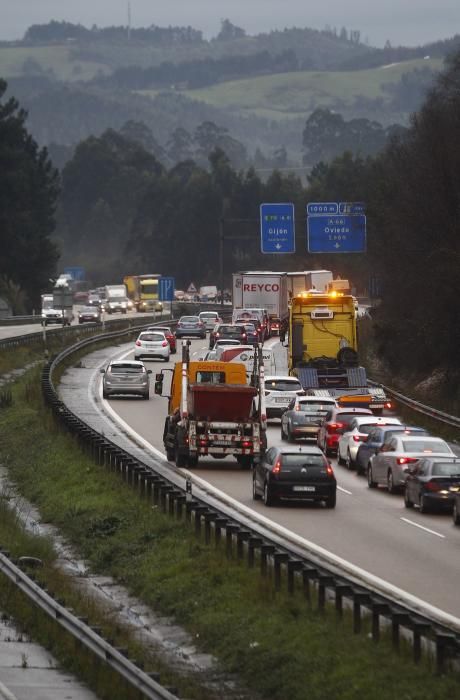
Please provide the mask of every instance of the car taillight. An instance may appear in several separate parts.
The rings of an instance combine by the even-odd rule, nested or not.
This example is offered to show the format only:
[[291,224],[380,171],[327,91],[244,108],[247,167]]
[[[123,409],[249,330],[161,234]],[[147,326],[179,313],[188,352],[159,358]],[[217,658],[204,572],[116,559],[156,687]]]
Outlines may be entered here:
[[365,442],[367,439],[367,435],[354,435],[352,439],[356,442]]
[[386,403],[385,401],[385,408],[390,409],[394,408],[393,407],[393,405],[391,401],[387,401]]
[[241,446],[243,448],[250,448],[252,446],[252,442],[249,440],[244,440],[246,441],[242,441]]
[[141,347],[141,341],[139,340],[138,339],[135,343],[135,345],[139,347],[140,345]]
[[220,333],[218,332],[216,332],[215,335],[216,338],[220,336]]
[[403,465],[417,462],[418,460],[418,458],[406,457],[400,457],[396,459],[397,464],[399,465]]
[[166,340],[162,342],[162,346],[165,347],[168,345],[168,341]]
[[326,468],[326,470],[328,477],[333,478],[334,478],[334,472],[332,467],[329,463]]
[[241,336],[242,338],[246,338],[247,337],[246,333],[242,333]]
[[344,427],[344,424],[342,423],[329,423],[327,426],[327,431],[331,433],[335,433],[338,430]]
[[272,473],[275,474],[279,474],[281,470],[281,458],[279,458],[275,464],[272,470]]
[[442,487],[440,484],[435,481],[429,481],[425,484],[425,488],[428,490],[433,491],[440,491]]
[[179,321],[177,324],[177,327],[181,327],[181,323]]

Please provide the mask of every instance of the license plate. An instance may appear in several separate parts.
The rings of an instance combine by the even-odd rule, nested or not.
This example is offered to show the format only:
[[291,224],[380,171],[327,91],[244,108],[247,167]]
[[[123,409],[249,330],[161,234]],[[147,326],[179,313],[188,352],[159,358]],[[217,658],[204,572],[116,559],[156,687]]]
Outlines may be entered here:
[[316,487],[312,486],[293,486],[293,491],[298,492],[314,492],[316,491]]
[[289,399],[281,398],[275,398],[274,401],[276,403],[280,403],[285,404],[289,403]]
[[212,446],[221,446],[226,447],[231,445],[230,441],[213,441],[212,444]]

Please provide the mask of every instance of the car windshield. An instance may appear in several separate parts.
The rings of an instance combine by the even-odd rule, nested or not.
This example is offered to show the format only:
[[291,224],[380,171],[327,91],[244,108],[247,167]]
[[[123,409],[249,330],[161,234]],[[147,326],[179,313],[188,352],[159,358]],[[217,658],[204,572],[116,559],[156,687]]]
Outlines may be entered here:
[[198,371],[196,375],[196,382],[200,383],[225,384],[225,372],[202,371]]
[[80,312],[80,313],[84,314],[86,313],[93,314],[97,314],[97,310],[96,310],[91,307],[83,307]]
[[434,463],[432,469],[432,476],[460,476],[460,463]]
[[252,333],[256,333],[256,330],[254,324],[250,323],[251,324],[245,324],[244,327],[246,331]]
[[358,432],[365,434],[369,434],[375,427],[375,424],[371,424],[367,425],[363,424],[358,426],[357,427]]
[[125,373],[134,374],[139,374],[144,372],[145,368],[141,365],[136,365],[128,363],[119,363],[113,364],[109,368],[112,373],[117,374],[127,374]]
[[321,403],[311,402],[302,402],[298,404],[298,410],[304,413],[317,416],[326,415],[330,409],[330,405]]
[[201,313],[200,314],[200,318],[209,319],[216,319],[218,315],[213,312],[203,312]]
[[272,391],[295,391],[302,390],[302,387],[299,381],[291,381],[287,379],[271,379],[265,381],[265,389]]
[[402,441],[403,449],[406,452],[428,452],[449,453],[450,450],[447,444],[442,440],[434,440],[430,441],[424,440],[413,440],[409,441]]
[[325,466],[325,458],[321,455],[313,455],[298,453],[292,454],[282,454],[282,467],[290,466],[305,467],[305,468],[312,467]]
[[139,340],[144,341],[161,341],[165,339],[163,333],[143,333],[139,336]]
[[338,413],[336,417],[337,421],[347,426],[349,426],[353,419],[360,414],[352,413]]
[[191,323],[195,323],[199,322],[199,318],[195,316],[185,316],[180,319],[180,322]]

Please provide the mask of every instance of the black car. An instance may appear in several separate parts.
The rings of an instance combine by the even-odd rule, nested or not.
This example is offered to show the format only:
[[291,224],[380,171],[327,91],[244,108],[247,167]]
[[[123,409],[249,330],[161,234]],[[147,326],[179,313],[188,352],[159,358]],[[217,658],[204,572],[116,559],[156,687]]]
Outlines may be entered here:
[[259,341],[259,335],[254,324],[252,323],[245,323],[244,328],[246,333],[246,337],[245,344],[250,345],[256,345]]
[[358,449],[355,461],[357,474],[365,474],[372,456],[377,453],[385,441],[389,441],[394,434],[402,432],[408,435],[419,436],[428,436],[429,432],[422,428],[415,426],[396,425],[380,426],[376,425],[368,434],[366,440],[361,443]]
[[421,513],[426,513],[435,509],[453,509],[454,499],[460,491],[460,458],[438,457],[421,459],[414,466],[409,466],[404,489],[404,503],[407,508],[411,508],[415,505],[418,505]]
[[176,338],[180,338],[194,336],[204,339],[206,338],[206,326],[200,319],[198,316],[182,316],[177,323],[175,334]]
[[226,339],[237,340],[240,344],[245,345],[247,336],[244,325],[228,324],[216,324],[216,325],[210,334],[209,343],[209,349],[212,350],[216,340]]
[[308,501],[313,502],[324,501],[327,508],[334,508],[336,504],[336,494],[337,484],[332,466],[323,453],[317,446],[295,448],[279,447],[271,447],[260,460],[254,464],[253,477],[253,500],[262,498],[266,506],[270,506],[281,500],[290,501]]

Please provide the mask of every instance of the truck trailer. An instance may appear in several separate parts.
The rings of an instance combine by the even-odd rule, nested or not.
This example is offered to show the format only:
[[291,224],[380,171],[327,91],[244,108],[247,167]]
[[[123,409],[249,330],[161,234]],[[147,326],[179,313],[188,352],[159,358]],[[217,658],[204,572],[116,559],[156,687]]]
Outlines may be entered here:
[[328,289],[328,285],[333,279],[333,273],[328,270],[304,270],[306,271],[290,272],[287,273],[288,294],[290,298],[307,291],[314,290],[321,292],[326,292]]
[[[287,322],[288,316],[288,289],[287,274],[283,272],[255,271],[233,273],[233,310],[244,309],[266,309],[269,317],[270,327],[272,324],[274,330],[279,331],[280,325]],[[271,328],[268,333],[271,334]]]

